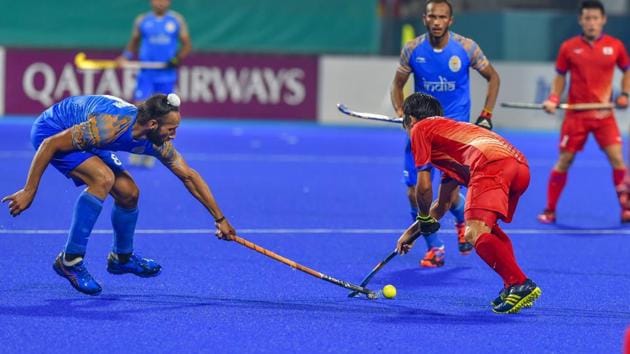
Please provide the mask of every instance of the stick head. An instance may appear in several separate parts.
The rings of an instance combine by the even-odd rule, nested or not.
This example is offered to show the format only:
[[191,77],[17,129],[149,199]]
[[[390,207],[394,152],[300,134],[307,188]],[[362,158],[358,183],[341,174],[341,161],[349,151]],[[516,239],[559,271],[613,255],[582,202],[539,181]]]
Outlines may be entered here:
[[371,300],[374,300],[378,298],[378,294],[374,292],[369,292],[371,293],[366,294],[367,298]]
[[85,60],[86,60],[86,55],[84,52],[81,52],[77,53],[74,59],[74,62],[76,67],[80,67]]

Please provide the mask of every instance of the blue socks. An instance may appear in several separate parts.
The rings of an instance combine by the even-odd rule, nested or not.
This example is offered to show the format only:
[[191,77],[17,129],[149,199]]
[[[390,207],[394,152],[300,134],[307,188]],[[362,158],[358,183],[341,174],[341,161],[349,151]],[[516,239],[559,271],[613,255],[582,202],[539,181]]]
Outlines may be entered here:
[[75,205],[69,235],[64,252],[67,254],[71,254],[84,255],[85,253],[89,237],[101,211],[103,206],[103,201],[95,196],[84,190],[80,195]]
[[449,210],[456,220],[456,223],[459,224],[463,223],[465,221],[464,217],[464,213],[465,197],[462,193],[459,193],[459,199],[457,204],[453,204]]
[[135,231],[137,219],[138,219],[138,208],[128,209],[123,208],[115,204],[112,210],[111,218],[114,234],[114,243],[112,251],[116,254],[129,254],[133,252],[133,239]]
[[[444,242],[438,237],[437,233],[434,233],[430,235],[423,236],[427,245],[427,249],[430,249],[434,247],[440,247],[444,246]],[[415,221],[418,214],[418,210],[417,209],[412,207],[411,210],[412,220]]]

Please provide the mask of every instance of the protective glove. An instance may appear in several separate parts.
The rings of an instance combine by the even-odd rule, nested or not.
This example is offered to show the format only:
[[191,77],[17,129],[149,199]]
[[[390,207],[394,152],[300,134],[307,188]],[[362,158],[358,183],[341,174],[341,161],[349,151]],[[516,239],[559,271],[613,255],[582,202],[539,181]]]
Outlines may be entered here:
[[491,119],[492,115],[491,111],[487,109],[483,109],[480,115],[477,119],[475,123],[478,126],[485,128],[489,130],[492,130],[493,126]]
[[428,235],[432,234],[436,232],[440,229],[440,224],[434,217],[430,216],[422,216],[418,215],[416,219],[420,224],[420,233],[423,235]]

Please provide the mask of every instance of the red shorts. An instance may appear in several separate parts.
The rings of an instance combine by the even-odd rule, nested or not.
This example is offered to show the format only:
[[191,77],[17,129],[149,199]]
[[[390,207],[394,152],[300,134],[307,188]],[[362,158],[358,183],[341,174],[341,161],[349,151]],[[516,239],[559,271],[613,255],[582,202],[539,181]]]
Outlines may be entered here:
[[465,215],[465,220],[479,220],[485,222],[487,226],[491,228],[496,224],[496,220],[500,219],[506,222],[511,222],[520,197],[528,187],[530,180],[529,167],[513,158],[508,158],[491,162],[478,170],[472,171],[466,196]]
[[614,116],[610,116],[602,119],[590,118],[568,118],[564,119],[561,130],[560,151],[577,152],[582,150],[587,140],[589,133],[592,132],[600,148],[604,148],[613,145],[622,143],[620,132]]

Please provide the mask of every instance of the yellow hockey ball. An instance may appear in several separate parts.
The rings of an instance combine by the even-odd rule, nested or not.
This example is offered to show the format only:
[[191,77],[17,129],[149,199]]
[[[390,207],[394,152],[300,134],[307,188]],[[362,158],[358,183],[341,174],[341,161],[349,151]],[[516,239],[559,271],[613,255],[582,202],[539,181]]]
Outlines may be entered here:
[[397,291],[395,287],[393,285],[389,284],[385,286],[384,286],[382,290],[382,292],[385,298],[390,299],[394,298],[396,295]]

